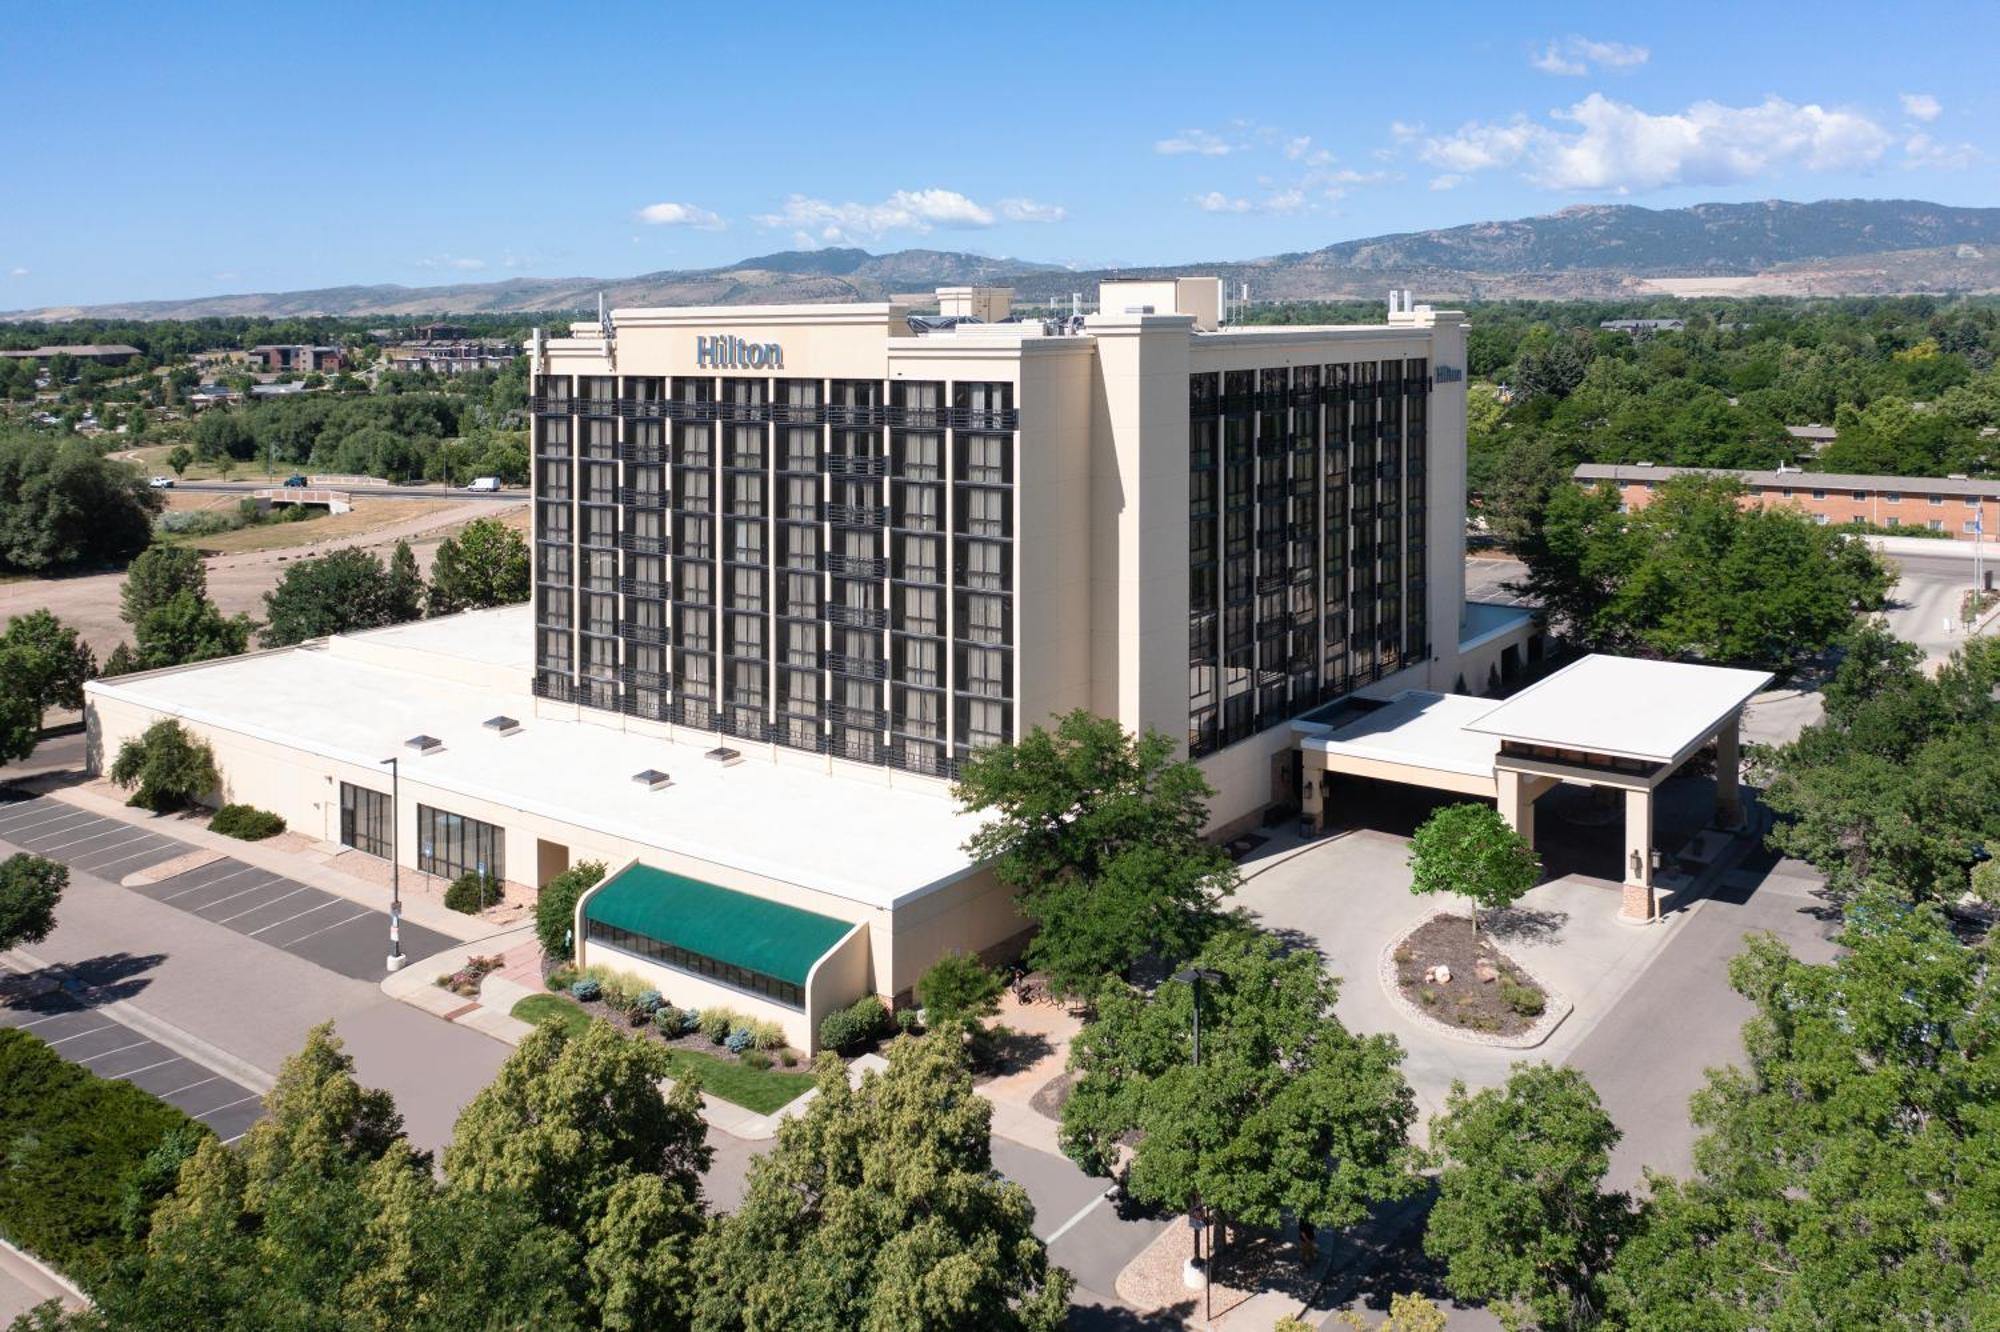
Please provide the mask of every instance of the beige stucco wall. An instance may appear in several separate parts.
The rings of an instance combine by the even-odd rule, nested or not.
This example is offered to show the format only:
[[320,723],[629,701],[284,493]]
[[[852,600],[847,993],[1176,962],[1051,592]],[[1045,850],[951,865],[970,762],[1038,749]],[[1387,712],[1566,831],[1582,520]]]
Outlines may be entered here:
[[808,1040],[799,1047],[814,1055],[819,1051],[818,1034],[821,1023],[827,1015],[849,1005],[870,992],[871,969],[868,930],[857,927],[814,965],[805,987],[806,1009],[802,1016]]

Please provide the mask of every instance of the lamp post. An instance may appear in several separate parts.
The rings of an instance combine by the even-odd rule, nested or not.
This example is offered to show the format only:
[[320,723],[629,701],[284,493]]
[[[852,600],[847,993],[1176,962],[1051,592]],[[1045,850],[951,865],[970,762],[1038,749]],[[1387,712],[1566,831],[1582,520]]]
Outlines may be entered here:
[[[1220,973],[1202,968],[1188,968],[1173,975],[1172,979],[1190,985],[1192,989],[1192,1067],[1199,1068],[1201,1061],[1200,1027],[1201,985],[1204,980],[1214,982],[1223,979]],[[1204,1321],[1212,1321],[1212,1283],[1214,1242],[1211,1237],[1206,1246],[1206,1252],[1196,1255],[1202,1259],[1204,1302]],[[1195,1225],[1196,1242],[1198,1249],[1207,1228],[1206,1217],[1197,1225],[1191,1215],[1191,1224]],[[1202,1209],[1197,1195],[1193,1211],[1201,1213]]]
[[392,895],[390,907],[390,947],[386,962],[387,971],[394,972],[401,970],[406,960],[400,946],[400,921],[401,913],[400,890],[399,799],[399,761],[396,755],[379,761],[389,767],[392,780],[391,805],[391,847]]

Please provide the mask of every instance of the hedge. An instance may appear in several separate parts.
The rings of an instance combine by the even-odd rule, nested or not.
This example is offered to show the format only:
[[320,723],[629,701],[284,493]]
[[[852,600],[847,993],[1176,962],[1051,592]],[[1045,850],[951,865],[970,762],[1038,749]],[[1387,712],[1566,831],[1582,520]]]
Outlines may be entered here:
[[209,830],[241,840],[256,841],[266,839],[286,830],[286,822],[280,815],[245,804],[234,803],[223,805],[209,821]]
[[864,997],[848,1008],[828,1014],[822,1021],[819,1033],[821,1045],[841,1053],[847,1053],[868,1042],[888,1034],[894,1026],[889,1010],[879,997],[871,995]]
[[[178,1109],[125,1081],[101,1078],[63,1059],[32,1033],[0,1027],[0,1235],[49,1262],[87,1290],[104,1279],[116,1263],[141,1251],[146,1218],[163,1190],[147,1176],[148,1156],[164,1146],[197,1141],[210,1131]],[[142,1214],[126,1220],[128,1208]]]
[[477,872],[471,872],[463,875],[449,885],[444,895],[443,903],[447,908],[466,914],[475,914],[486,907],[500,903],[503,895],[502,886],[493,876]]

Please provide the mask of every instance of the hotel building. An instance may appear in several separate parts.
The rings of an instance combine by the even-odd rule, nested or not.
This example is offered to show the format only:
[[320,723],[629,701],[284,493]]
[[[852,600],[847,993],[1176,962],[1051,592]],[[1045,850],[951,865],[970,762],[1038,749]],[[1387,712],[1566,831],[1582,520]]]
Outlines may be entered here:
[[[1181,739],[1215,788],[1214,831],[1231,832],[1278,808],[1321,809],[1320,789],[1302,790],[1300,736],[1353,700],[1484,685],[1519,661],[1533,631],[1525,612],[1464,604],[1464,319],[1396,299],[1384,325],[1221,327],[1219,281],[1106,282],[1098,315],[1014,320],[1004,289],[944,288],[934,317],[883,304],[621,310],[531,341],[534,589],[530,604],[90,685],[93,754],[163,716],[176,716],[214,744],[229,796],[275,809],[297,829],[440,874],[483,868],[534,888],[578,860],[605,860],[615,871],[578,909],[580,953],[646,975],[677,1005],[718,1004],[778,1019],[809,1049],[821,1015],[867,991],[897,999],[946,950],[1006,951],[1024,930],[1009,893],[961,850],[978,823],[950,799],[950,779],[969,755],[1079,708]],[[403,808],[391,809],[378,760],[400,751]]]

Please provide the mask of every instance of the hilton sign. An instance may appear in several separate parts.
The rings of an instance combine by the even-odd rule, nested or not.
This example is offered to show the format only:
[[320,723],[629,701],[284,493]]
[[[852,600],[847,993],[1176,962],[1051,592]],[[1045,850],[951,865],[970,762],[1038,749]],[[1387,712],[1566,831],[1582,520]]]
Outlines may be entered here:
[[751,343],[730,335],[697,336],[697,367],[719,369],[784,369],[782,346],[777,343]]

